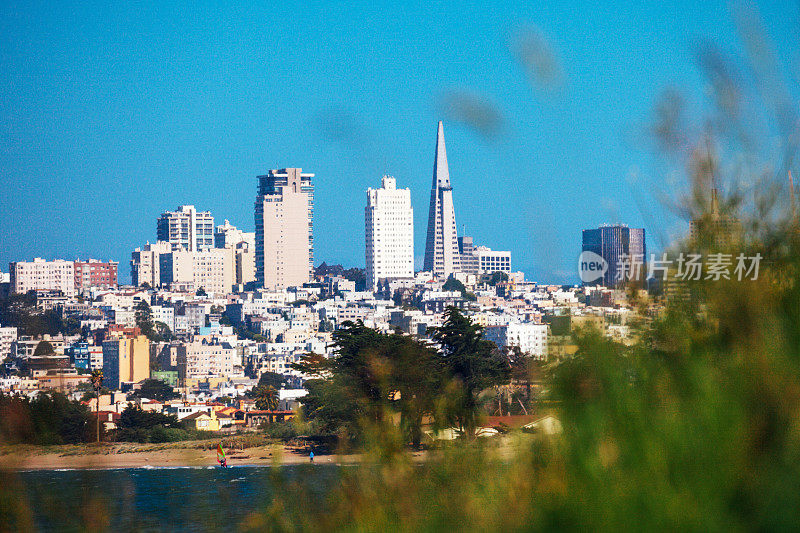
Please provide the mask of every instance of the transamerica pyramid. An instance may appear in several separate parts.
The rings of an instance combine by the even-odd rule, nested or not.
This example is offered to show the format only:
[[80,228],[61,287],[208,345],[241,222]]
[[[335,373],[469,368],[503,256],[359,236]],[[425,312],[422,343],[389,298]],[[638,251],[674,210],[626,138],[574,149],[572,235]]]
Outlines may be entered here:
[[447,277],[452,273],[461,271],[461,264],[458,243],[452,193],[443,130],[443,123],[439,121],[438,126],[432,188],[430,202],[426,245],[424,263],[424,270],[432,272],[438,277]]

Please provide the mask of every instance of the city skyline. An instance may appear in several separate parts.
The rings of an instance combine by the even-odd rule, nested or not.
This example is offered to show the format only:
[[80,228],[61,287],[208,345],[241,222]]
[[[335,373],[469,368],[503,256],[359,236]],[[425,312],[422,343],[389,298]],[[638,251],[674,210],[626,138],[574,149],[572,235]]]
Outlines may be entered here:
[[[318,173],[316,260],[362,267],[361,205],[364,191],[382,174],[391,174],[411,189],[415,215],[416,268],[421,268],[430,167],[430,127],[440,118],[448,122],[449,168],[459,183],[455,209],[473,218],[465,233],[515,255],[515,266],[534,279],[557,282],[575,281],[576,239],[582,229],[616,221],[648,229],[648,248],[659,249],[660,232],[687,231],[654,197],[666,172],[638,142],[661,92],[674,86],[684,92],[689,111],[704,108],[708,81],[696,63],[696,50],[707,38],[733,58],[743,55],[726,2],[682,3],[667,7],[631,6],[624,12],[601,11],[586,19],[575,17],[576,6],[503,5],[488,14],[474,5],[457,17],[450,9],[415,6],[385,13],[366,8],[329,12],[301,11],[291,4],[272,10],[245,7],[141,10],[61,4],[51,9],[0,10],[5,36],[0,52],[7,61],[0,136],[0,181],[15,193],[0,199],[0,264],[36,257],[95,257],[127,264],[129,251],[152,238],[152,223],[164,210],[189,203],[252,232],[252,176],[271,168],[299,165]],[[531,84],[513,46],[527,29],[549,41],[562,75],[561,86],[552,90]],[[762,3],[760,11],[778,49],[784,49],[792,20],[778,2]],[[463,105],[476,100],[497,112],[500,127],[487,129],[464,117]],[[250,37],[288,20],[302,30],[269,45]],[[282,77],[290,72],[304,72],[307,82],[288,92],[263,81]],[[350,30],[357,19],[361,32],[351,32],[329,32],[331,25]],[[613,41],[605,37],[610,26],[616,31]],[[69,28],[82,27],[81,39]]]

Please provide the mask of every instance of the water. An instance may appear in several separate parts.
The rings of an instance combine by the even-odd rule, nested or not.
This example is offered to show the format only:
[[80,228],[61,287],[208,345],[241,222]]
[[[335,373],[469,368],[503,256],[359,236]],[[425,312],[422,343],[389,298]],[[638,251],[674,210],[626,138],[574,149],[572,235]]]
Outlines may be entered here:
[[325,492],[337,481],[340,467],[332,465],[289,465],[280,467],[238,466],[225,469],[217,467],[183,468],[151,468],[96,470],[25,471],[14,474],[14,481],[22,486],[20,497],[25,498],[32,515],[35,529],[43,531],[83,530],[88,526],[96,525],[114,531],[191,531],[238,530],[252,514],[264,512],[275,498],[287,497],[281,488],[287,484],[297,483],[303,485],[310,494],[309,505],[323,505]]

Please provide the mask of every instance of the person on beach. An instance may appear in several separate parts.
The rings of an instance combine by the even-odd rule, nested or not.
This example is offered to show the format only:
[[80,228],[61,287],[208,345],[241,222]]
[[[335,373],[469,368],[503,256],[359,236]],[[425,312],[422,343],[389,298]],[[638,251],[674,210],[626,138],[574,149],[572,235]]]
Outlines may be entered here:
[[313,449],[311,449],[309,457],[310,458],[310,462],[313,463],[314,461],[314,454]]

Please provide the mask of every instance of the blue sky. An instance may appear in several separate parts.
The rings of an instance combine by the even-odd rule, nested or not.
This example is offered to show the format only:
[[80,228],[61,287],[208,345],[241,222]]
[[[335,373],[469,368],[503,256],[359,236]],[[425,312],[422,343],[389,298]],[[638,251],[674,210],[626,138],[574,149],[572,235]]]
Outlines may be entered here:
[[[423,256],[437,120],[443,118],[458,224],[480,244],[512,251],[512,266],[541,281],[574,281],[581,229],[615,221],[647,228],[650,249],[686,226],[665,211],[653,194],[668,170],[642,138],[656,99],[668,86],[682,89],[691,108],[703,109],[707,85],[695,63],[695,45],[709,39],[733,57],[742,54],[727,2],[632,2],[628,3],[534,2],[453,5],[434,3],[337,5],[281,3],[279,7],[222,6],[218,3],[137,2],[128,4],[61,2],[0,4],[0,210],[0,270],[13,260],[90,257],[120,261],[121,280],[128,282],[130,250],[155,239],[155,221],[160,212],[188,203],[252,232],[256,176],[276,167],[299,166],[316,174],[315,260],[363,267],[363,209],[366,189],[387,173],[411,189],[415,212],[415,256]],[[532,87],[510,44],[521,32],[536,26],[558,58],[563,81],[558,88]],[[465,92],[491,105],[504,119],[501,134],[488,138],[452,116],[441,104],[444,95]],[[787,1],[759,4],[759,9],[778,51],[797,50],[798,6]]]

